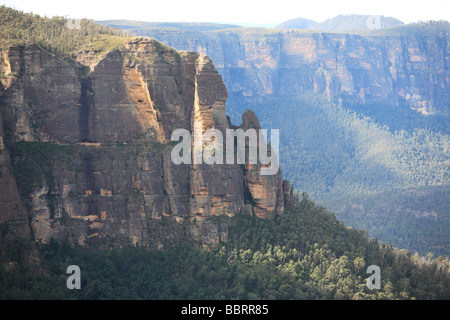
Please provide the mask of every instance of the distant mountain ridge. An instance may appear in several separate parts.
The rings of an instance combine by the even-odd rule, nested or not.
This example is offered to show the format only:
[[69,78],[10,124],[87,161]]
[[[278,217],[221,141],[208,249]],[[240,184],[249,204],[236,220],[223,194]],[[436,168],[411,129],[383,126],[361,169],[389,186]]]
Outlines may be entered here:
[[[322,22],[317,22],[310,19],[299,17],[285,21],[275,26],[276,29],[306,29],[319,31],[336,32],[354,32],[372,29],[382,29],[404,25],[402,21],[392,17],[387,17],[380,15],[361,15],[352,14],[348,15],[340,15],[327,19]],[[207,22],[150,22],[130,20],[101,20],[95,21],[96,23],[130,32],[147,29],[178,29],[186,31],[209,31],[245,27],[242,25],[221,23]],[[257,28],[257,25],[252,26]]]
[[308,29],[312,26],[316,24],[317,24],[317,22],[309,19],[298,17],[300,18],[296,18],[285,21],[280,24],[276,26],[276,28],[289,29]]
[[102,25],[107,25],[112,28],[118,28],[125,31],[128,31],[140,29],[166,28],[173,29],[178,29],[192,31],[207,31],[224,29],[235,28],[241,27],[241,26],[233,24],[207,23],[209,22],[148,22],[129,20],[100,20],[95,22]]
[[292,19],[284,22],[277,26],[277,28],[290,29],[307,29],[332,32],[352,32],[373,29],[382,29],[401,25],[405,24],[401,21],[392,17],[388,17],[377,15],[358,15],[353,14],[349,15],[340,15],[327,19],[322,22],[315,22],[311,20],[300,18]]

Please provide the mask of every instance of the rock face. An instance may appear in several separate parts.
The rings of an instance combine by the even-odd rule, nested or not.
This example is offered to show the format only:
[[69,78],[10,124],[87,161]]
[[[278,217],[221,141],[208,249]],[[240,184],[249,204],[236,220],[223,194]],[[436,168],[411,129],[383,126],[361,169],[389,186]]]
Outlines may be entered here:
[[450,96],[450,47],[448,43],[448,34],[444,32],[436,36],[379,36],[365,37],[353,34],[308,32],[295,30],[268,29],[252,30],[224,30],[212,32],[186,34],[180,31],[158,30],[135,31],[155,38],[179,50],[193,50],[209,56],[222,76],[231,96],[239,100],[257,98],[273,95],[279,97],[301,94],[308,91],[326,95],[331,100],[352,104],[372,104],[381,103],[394,106],[403,105],[425,113],[446,110]]
[[0,115],[0,195],[0,221],[7,222],[12,225],[18,234],[22,234],[25,238],[29,238],[30,235],[28,231],[28,221],[26,212],[21,200],[16,184],[15,178],[12,171],[10,156],[9,152],[4,143],[4,132]]
[[[280,213],[283,209],[284,197],[283,187],[279,188],[278,181],[282,180],[280,171],[274,175],[261,175],[261,164],[252,164],[247,162],[244,168],[245,174],[245,181],[246,187],[249,193],[249,197],[254,203],[254,207],[253,209],[256,214],[261,217],[266,217],[268,212],[276,212]],[[244,130],[252,129],[259,130],[261,129],[259,122],[254,112],[248,109],[243,115],[241,128]]]
[[[77,61],[82,68],[77,68],[35,46],[13,47],[2,53],[2,82],[0,124],[1,169],[0,184],[0,223],[19,221],[23,228],[17,231],[41,243],[48,243],[51,238],[68,240],[81,245],[96,244],[110,247],[132,244],[161,248],[183,232],[183,226],[188,226],[188,232],[198,240],[211,245],[227,238],[227,228],[209,223],[208,216],[253,213],[264,218],[270,212],[282,212],[284,206],[281,173],[271,176],[260,176],[259,171],[260,165],[236,164],[211,165],[207,164],[174,164],[171,157],[173,131],[182,127],[192,133],[195,120],[202,122],[202,131],[217,129],[223,132],[232,127],[225,114],[225,104],[228,94],[221,77],[208,57],[194,52],[179,52],[148,38],[139,38],[125,44],[125,48],[101,55],[97,52],[79,51]],[[179,223],[163,230],[160,222],[168,218]]]

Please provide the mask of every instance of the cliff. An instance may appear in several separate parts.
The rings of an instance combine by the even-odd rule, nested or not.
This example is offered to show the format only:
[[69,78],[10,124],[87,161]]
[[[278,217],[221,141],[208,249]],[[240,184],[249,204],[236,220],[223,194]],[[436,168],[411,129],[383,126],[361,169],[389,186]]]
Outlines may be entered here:
[[[424,254],[430,251],[438,255],[447,252],[448,240],[439,236],[448,224],[448,211],[439,209],[448,207],[448,198],[442,197],[438,187],[448,191],[448,141],[450,88],[449,49],[450,23],[443,21],[405,25],[393,28],[347,33],[318,32],[311,30],[249,28],[236,28],[203,32],[162,28],[145,29],[136,27],[132,32],[153,37],[179,50],[194,50],[209,56],[222,76],[229,92],[227,111],[233,121],[238,121],[241,113],[248,108],[254,110],[264,126],[282,129],[280,157],[285,176],[298,190],[307,192],[317,203],[336,213],[345,224],[367,230],[370,236]],[[406,201],[402,194],[421,194],[424,189],[430,201],[422,202],[420,215],[415,201]],[[426,215],[432,211],[438,215]]]
[[416,32],[406,35],[396,31],[371,33],[365,35],[353,34],[316,32],[308,30],[248,28],[238,28],[205,32],[198,32],[152,28],[133,31],[134,33],[153,37],[179,50],[192,50],[208,55],[224,78],[225,84],[233,97],[250,100],[252,104],[266,96],[282,97],[298,95],[307,91],[326,95],[332,101],[350,104],[372,104],[381,103],[396,106],[402,105],[424,113],[440,112],[446,108],[450,97],[450,82],[448,30],[444,28],[439,32],[429,34]]
[[[211,216],[251,213],[263,217],[272,212],[282,212],[284,206],[281,173],[268,177],[259,174],[261,165],[241,164],[210,165],[206,164],[174,164],[171,160],[171,133],[180,127],[192,132],[194,121],[202,121],[202,131],[213,128],[223,131],[232,127],[224,112],[228,93],[221,77],[208,57],[194,52],[179,52],[149,38],[138,38],[124,44],[122,48],[101,53],[94,50],[79,50],[75,62],[70,63],[33,45],[15,46],[3,51],[1,57],[2,79],[0,131],[1,136],[0,224],[5,225],[14,222],[22,227],[13,227],[15,233],[42,243],[49,243],[51,239],[66,239],[71,243],[112,247],[132,244],[162,248],[185,232],[203,243],[212,244],[227,238],[227,227],[211,223],[207,218]],[[251,111],[243,116],[242,129],[246,130],[247,118],[257,122],[256,116]],[[168,220],[176,223],[163,224]]]

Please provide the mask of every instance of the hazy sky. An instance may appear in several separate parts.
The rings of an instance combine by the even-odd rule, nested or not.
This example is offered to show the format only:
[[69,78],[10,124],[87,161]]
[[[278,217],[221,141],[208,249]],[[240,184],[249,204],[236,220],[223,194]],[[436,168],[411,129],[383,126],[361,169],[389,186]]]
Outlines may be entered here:
[[450,21],[450,0],[375,0],[371,1],[351,0],[311,0],[305,1],[269,0],[250,1],[244,0],[146,0],[142,1],[134,0],[107,1],[89,0],[58,1],[44,0],[0,0],[0,4],[8,6],[26,12],[31,12],[46,16],[66,16],[72,18],[87,18],[96,20],[117,19],[124,19],[144,21],[199,22],[224,22],[240,24],[246,23],[255,24],[277,24],[296,17],[303,17],[320,22],[328,18],[341,14],[360,14],[392,16],[406,23],[422,20],[445,20]]

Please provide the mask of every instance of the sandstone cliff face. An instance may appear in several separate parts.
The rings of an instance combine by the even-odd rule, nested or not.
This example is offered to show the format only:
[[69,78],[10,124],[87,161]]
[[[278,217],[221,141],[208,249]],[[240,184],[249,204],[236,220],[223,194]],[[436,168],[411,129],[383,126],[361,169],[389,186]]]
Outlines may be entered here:
[[[24,229],[19,231],[30,236],[40,243],[48,243],[51,238],[68,240],[81,245],[96,244],[109,246],[135,244],[160,248],[183,232],[183,226],[188,226],[188,232],[203,243],[212,244],[227,238],[227,228],[209,222],[206,218],[212,215],[232,215],[252,212],[264,218],[270,211],[281,212],[284,206],[281,173],[261,179],[256,169],[251,170],[245,165],[174,164],[171,160],[171,134],[175,129],[182,128],[192,131],[194,121],[202,121],[202,131],[213,128],[223,131],[231,127],[224,112],[228,94],[221,77],[208,57],[194,52],[179,52],[150,39],[141,38],[125,44],[125,49],[111,51],[101,55],[96,52],[82,51],[78,53],[77,62],[84,68],[77,68],[35,46],[13,47],[2,53],[2,83],[0,123],[4,128],[1,132],[0,223],[15,220],[22,220]],[[160,221],[167,218],[173,219],[179,225],[162,231]]]
[[[278,182],[281,180],[281,171],[274,175],[261,175],[262,164],[252,164],[247,161],[244,168],[245,174],[245,182],[250,198],[253,203],[255,214],[261,217],[267,217],[267,212],[274,212],[281,213],[284,206],[284,194],[282,185],[280,189]],[[261,129],[258,119],[253,111],[247,110],[242,116],[242,123],[241,128],[244,130],[252,129],[259,130]]]
[[4,222],[7,221],[9,226],[5,227],[9,229],[12,225],[18,234],[22,234],[24,238],[29,238],[30,235],[28,231],[28,219],[17,188],[15,178],[12,171],[10,156],[9,152],[4,143],[4,135],[2,123],[0,120],[0,200],[0,221]]
[[381,36],[365,37],[349,34],[318,33],[288,30],[249,31],[220,31],[204,33],[188,33],[159,30],[146,30],[145,34],[153,37],[179,50],[193,50],[209,56],[218,70],[223,75],[225,83],[231,95],[245,99],[260,99],[270,95],[282,96],[299,94],[308,91],[324,94],[334,101],[355,104],[367,103],[372,104],[381,102],[392,105],[404,105],[423,113],[446,110],[450,95],[450,51],[448,43],[448,34],[429,37]]

